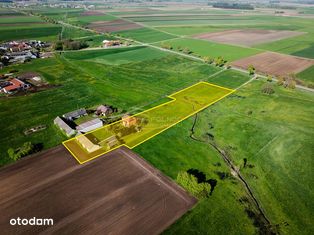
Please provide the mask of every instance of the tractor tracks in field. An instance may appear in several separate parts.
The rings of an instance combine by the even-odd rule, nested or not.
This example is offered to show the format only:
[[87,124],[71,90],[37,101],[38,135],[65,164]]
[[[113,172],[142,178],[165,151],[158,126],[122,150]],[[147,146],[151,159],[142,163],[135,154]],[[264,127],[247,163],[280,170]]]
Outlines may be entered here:
[[256,209],[260,216],[259,218],[263,228],[259,228],[260,230],[260,234],[267,234],[271,235],[280,234],[277,232],[272,230],[273,226],[269,219],[267,217],[262,207],[255,196],[251,188],[248,183],[242,175],[239,169],[235,166],[230,158],[229,154],[224,150],[219,147],[214,141],[208,141],[200,139],[195,136],[195,127],[197,123],[199,113],[196,113],[194,117],[193,123],[191,128],[190,131],[190,136],[189,136],[193,141],[202,142],[200,143],[208,144],[217,151],[228,167],[232,175],[241,183],[245,190],[247,195],[251,199],[250,202],[255,209]]

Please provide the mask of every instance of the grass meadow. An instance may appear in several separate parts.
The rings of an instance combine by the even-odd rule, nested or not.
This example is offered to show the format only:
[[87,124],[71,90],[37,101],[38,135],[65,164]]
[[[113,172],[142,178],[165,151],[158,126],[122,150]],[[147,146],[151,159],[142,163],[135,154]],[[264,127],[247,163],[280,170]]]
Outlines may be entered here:
[[159,45],[167,44],[172,46],[174,50],[178,50],[178,48],[187,48],[192,51],[193,54],[198,55],[203,57],[208,56],[212,58],[216,58],[217,57],[222,56],[228,61],[232,61],[253,55],[261,52],[261,50],[230,45],[211,42],[203,40],[195,39],[183,38],[175,39],[170,41],[164,42],[159,43]]
[[[209,178],[217,178],[215,172],[219,171],[214,163],[221,161],[217,154],[208,143],[214,141],[221,148],[228,152],[230,156],[252,188],[258,200],[273,224],[278,224],[280,233],[285,234],[311,234],[314,228],[312,223],[313,193],[312,172],[311,168],[313,164],[312,153],[314,126],[312,120],[314,113],[313,105],[314,99],[313,94],[299,91],[289,90],[274,85],[275,93],[271,95],[261,94],[261,88],[266,81],[253,81],[232,95],[199,113],[196,123],[194,136],[205,143],[195,141],[190,138],[190,132],[193,122],[192,118],[172,128],[134,149],[158,168],[174,179],[179,171],[185,171],[191,168],[195,168],[206,173]],[[187,234],[191,233],[202,234],[255,234],[251,224],[244,226],[248,221],[244,212],[246,206],[238,202],[241,195],[241,186],[232,183],[227,180],[219,180],[212,196],[200,202],[197,207],[187,214],[168,230],[165,234]],[[247,158],[249,167],[243,168],[243,158]],[[224,210],[222,205],[229,205]],[[167,144],[167,148],[161,147]],[[228,171],[225,167],[222,171]],[[212,140],[207,137],[213,136]],[[224,218],[229,218],[227,222]]]
[[[167,95],[207,78],[212,74],[218,71],[218,69],[199,62],[192,61],[163,53],[157,56],[158,53],[146,48],[129,48],[129,52],[124,49],[117,49],[114,54],[108,50],[99,50],[94,52],[98,57],[91,59],[90,51],[82,52],[74,52],[58,55],[54,58],[35,60],[26,64],[9,67],[5,70],[17,69],[20,73],[28,71],[37,72],[54,87],[44,91],[10,98],[2,97],[0,105],[2,111],[0,118],[8,121],[0,124],[3,131],[1,137],[1,155],[0,161],[2,165],[8,163],[7,149],[11,147],[15,148],[27,141],[44,144],[45,149],[59,144],[67,138],[53,124],[53,119],[57,116],[81,107],[89,107],[104,103],[113,105],[121,110],[126,110],[140,108],[158,101]],[[47,124],[47,129],[29,136],[24,135],[23,130],[40,124]],[[110,54],[113,60],[119,60],[123,57],[123,67],[120,62],[115,65],[105,62],[110,60]],[[142,61],[137,60],[134,62],[131,50],[136,54],[142,52]],[[118,59],[117,50],[125,54]],[[129,64],[125,61],[129,56]]]

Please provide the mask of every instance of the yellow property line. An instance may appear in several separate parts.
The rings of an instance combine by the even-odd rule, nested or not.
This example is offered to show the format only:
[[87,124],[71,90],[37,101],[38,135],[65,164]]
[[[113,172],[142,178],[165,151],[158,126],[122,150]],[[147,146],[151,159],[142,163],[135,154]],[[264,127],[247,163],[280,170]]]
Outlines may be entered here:
[[[186,119],[201,111],[205,109],[211,105],[217,102],[236,91],[236,90],[231,89],[217,85],[202,81],[188,87],[174,93],[168,96],[166,96],[172,100],[169,101],[164,103],[143,111],[136,114],[132,115],[132,117],[136,116],[163,106],[173,102],[177,100],[173,96],[184,91],[200,84],[204,84],[220,88],[228,91],[230,92],[225,95],[212,102],[198,110],[192,113],[176,122],[172,124],[160,131],[156,133],[144,140],[140,142],[132,147],[130,147],[126,144],[122,144],[115,147],[100,154],[90,158],[84,161],[80,161],[76,156],[66,145],[66,143],[73,140],[77,138],[77,136],[62,142],[62,143],[65,147],[71,154],[79,163],[79,164],[83,164],[103,155],[116,149],[122,146],[124,146],[130,149],[132,149],[145,142],[160,134],[161,133],[174,126]],[[117,121],[109,124],[96,129],[81,135],[86,135],[92,133],[101,129],[115,124],[121,121],[122,120]]]

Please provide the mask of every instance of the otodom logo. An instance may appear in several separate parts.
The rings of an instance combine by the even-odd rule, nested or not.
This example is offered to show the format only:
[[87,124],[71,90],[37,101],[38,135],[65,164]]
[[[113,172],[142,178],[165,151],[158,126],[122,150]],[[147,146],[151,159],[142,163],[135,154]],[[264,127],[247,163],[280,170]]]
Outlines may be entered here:
[[28,225],[33,226],[52,226],[54,221],[50,218],[35,218],[37,217],[29,218],[31,219],[16,217],[18,218],[14,218],[10,219],[10,225],[14,226],[18,225],[19,227],[20,225],[24,226]]

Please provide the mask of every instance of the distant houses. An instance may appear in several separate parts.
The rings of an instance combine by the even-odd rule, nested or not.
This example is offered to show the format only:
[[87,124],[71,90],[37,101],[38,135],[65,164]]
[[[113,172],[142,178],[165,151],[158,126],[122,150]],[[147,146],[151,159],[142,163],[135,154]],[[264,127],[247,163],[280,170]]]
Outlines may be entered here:
[[123,45],[123,43],[119,40],[103,40],[103,46],[104,48],[117,47]]
[[41,56],[40,50],[41,52],[43,48],[51,47],[51,44],[40,41],[34,40],[22,40],[20,41],[13,41],[7,42],[0,44],[0,62],[1,62],[3,66],[13,64],[19,63],[23,63],[32,59],[40,58]]

